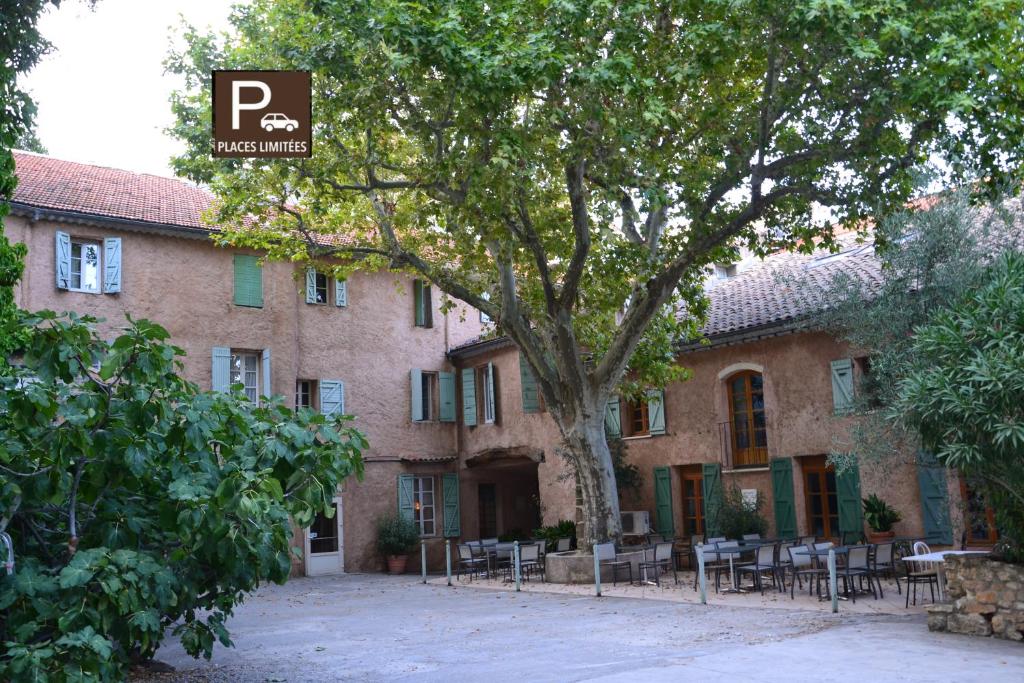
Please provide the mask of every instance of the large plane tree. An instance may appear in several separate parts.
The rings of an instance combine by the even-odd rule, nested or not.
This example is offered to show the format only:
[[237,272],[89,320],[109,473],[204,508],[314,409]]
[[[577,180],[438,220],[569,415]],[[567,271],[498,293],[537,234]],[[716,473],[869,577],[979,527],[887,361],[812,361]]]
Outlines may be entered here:
[[[743,244],[759,252],[831,243],[831,225],[883,214],[911,196],[913,169],[932,155],[943,157],[951,180],[1018,180],[1023,140],[1022,1],[906,0],[338,0],[259,0],[234,12],[231,33],[220,37],[185,28],[185,47],[167,60],[187,85],[172,99],[177,121],[171,130],[188,144],[177,170],[212,187],[222,200],[213,220],[226,227],[225,241],[266,250],[269,258],[326,263],[328,256],[352,257],[345,268],[389,268],[411,272],[487,314],[518,346],[530,365],[582,492],[589,543],[620,535],[616,484],[603,424],[606,402],[619,390],[638,392],[680,376],[672,343],[697,331],[705,304],[700,286],[705,269]],[[303,69],[313,72],[314,149],[311,159],[237,161],[210,158],[210,70],[217,68]]]

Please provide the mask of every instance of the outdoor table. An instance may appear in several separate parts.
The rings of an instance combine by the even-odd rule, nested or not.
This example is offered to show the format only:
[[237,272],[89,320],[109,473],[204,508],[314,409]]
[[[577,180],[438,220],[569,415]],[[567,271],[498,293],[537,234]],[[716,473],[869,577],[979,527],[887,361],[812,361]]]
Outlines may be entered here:
[[748,592],[737,584],[734,565],[733,561],[734,555],[738,555],[746,550],[755,549],[765,545],[774,545],[777,541],[769,539],[746,539],[748,540],[728,541],[714,544],[716,553],[719,551],[719,545],[726,542],[738,544],[722,549],[727,552],[730,570],[730,578],[731,586],[721,592],[725,594],[737,593],[742,594]]
[[988,551],[949,550],[945,551],[937,551],[929,553],[904,557],[902,561],[938,562],[937,575],[937,583],[940,603],[945,601],[945,574],[944,565],[945,557],[951,555],[989,555]]
[[[848,555],[850,548],[849,546],[831,546],[833,547],[819,549],[815,548],[804,548],[793,551],[797,554],[805,554],[814,557],[826,557],[828,560],[829,582],[829,596],[832,602],[832,612],[838,612],[838,599],[846,600],[847,598],[838,596],[836,564],[835,559],[836,555]],[[819,600],[823,599],[819,595]]]

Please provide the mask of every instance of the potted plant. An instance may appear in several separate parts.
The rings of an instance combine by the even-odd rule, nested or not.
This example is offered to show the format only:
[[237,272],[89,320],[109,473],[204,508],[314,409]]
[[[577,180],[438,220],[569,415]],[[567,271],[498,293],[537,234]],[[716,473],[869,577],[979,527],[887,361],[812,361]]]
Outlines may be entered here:
[[396,514],[390,514],[379,519],[377,527],[377,549],[386,558],[389,573],[398,574],[405,572],[409,553],[414,547],[419,537],[419,530],[416,524],[411,520]]
[[863,499],[864,517],[870,529],[868,536],[869,542],[876,543],[890,541],[895,537],[895,533],[891,527],[902,519],[901,514],[876,495],[873,494],[867,498]]

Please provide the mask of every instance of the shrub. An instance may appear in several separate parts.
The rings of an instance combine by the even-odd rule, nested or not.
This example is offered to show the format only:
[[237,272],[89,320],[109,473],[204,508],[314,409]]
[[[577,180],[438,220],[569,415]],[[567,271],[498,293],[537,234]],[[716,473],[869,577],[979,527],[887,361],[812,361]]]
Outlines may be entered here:
[[752,505],[744,501],[741,491],[737,486],[733,485],[724,491],[723,499],[718,518],[718,522],[721,533],[727,538],[738,539],[747,534],[758,534],[766,536],[768,528],[768,522],[760,511],[763,503],[760,495]]
[[871,494],[868,498],[863,498],[864,518],[869,527],[876,532],[887,532],[891,531],[894,524],[900,521],[902,517],[900,513],[889,505],[875,494]]
[[397,514],[389,514],[379,518],[377,525],[377,549],[384,557],[406,555],[413,550],[419,538],[419,528],[413,520]]
[[91,319],[43,312],[23,321],[28,341],[21,366],[0,369],[0,529],[13,536],[17,565],[13,575],[0,577],[0,680],[122,680],[132,659],[150,658],[171,629],[189,654],[210,656],[215,641],[231,645],[226,623],[235,605],[264,581],[284,582],[289,576],[292,553],[290,520],[307,527],[318,511],[327,509],[342,478],[362,472],[363,435],[345,426],[345,418],[330,419],[309,410],[294,412],[275,399],[253,405],[243,395],[202,391],[181,378],[180,350],[166,344],[167,332],[149,321],[135,322],[110,345],[98,338]]
[[570,537],[572,546],[575,547],[576,543],[576,523],[570,520],[560,520],[557,524],[543,527],[534,530],[534,537],[545,540],[547,549],[553,551],[556,546],[556,542],[559,538]]

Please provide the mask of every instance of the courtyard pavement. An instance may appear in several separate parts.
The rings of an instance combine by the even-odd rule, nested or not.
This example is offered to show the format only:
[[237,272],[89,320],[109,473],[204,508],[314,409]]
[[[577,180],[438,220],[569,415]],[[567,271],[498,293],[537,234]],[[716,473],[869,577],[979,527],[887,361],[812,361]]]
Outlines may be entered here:
[[841,611],[837,616],[813,609],[715,604],[705,606],[687,602],[532,591],[517,593],[474,585],[421,584],[414,576],[352,575],[291,580],[286,586],[265,586],[240,607],[228,625],[236,647],[216,649],[211,662],[192,660],[171,637],[156,656],[179,671],[138,680],[167,681],[486,681],[734,681],[1024,681],[1024,645],[1003,641],[928,632],[921,610],[900,614]]

